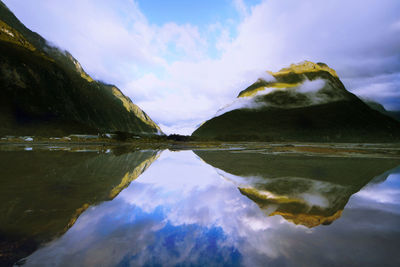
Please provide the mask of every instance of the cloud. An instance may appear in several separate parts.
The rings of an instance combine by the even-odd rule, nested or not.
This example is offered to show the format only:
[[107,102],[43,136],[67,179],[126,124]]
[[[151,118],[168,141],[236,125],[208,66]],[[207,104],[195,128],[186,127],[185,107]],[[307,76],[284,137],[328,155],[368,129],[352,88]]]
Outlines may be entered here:
[[[229,42],[219,43],[219,49],[223,52],[219,58],[208,58],[197,61],[177,61],[167,67],[165,82],[173,81],[175,84],[171,94],[173,98],[179,99],[185,108],[173,107],[179,112],[192,115],[193,126],[213,116],[217,110],[231,102],[239,92],[255,81],[263,70],[277,70],[294,62],[299,62],[306,59],[318,62],[325,62],[335,69],[343,80],[347,89],[363,96],[367,96],[381,102],[392,109],[400,107],[397,95],[399,80],[388,77],[388,87],[384,90],[392,94],[383,94],[375,80],[379,76],[400,73],[400,35],[396,35],[400,3],[396,1],[386,1],[381,2],[371,1],[284,1],[264,1],[256,6],[251,7],[251,10],[237,27],[237,36]],[[196,95],[199,101],[187,102],[185,95]],[[153,114],[158,113],[146,103],[142,105]],[[357,87],[353,87],[354,80],[360,80]],[[202,105],[201,98],[205,99],[206,105]],[[187,105],[192,106],[188,111]]]
[[380,103],[384,103],[387,110],[400,110],[400,71],[399,73],[389,74],[385,74],[368,77],[357,77],[350,79],[344,79],[345,83],[347,83],[349,87],[353,88],[352,92],[361,97],[379,102]]
[[317,92],[325,86],[325,81],[322,79],[317,79],[313,81],[307,80],[301,85],[297,91],[301,93],[315,93]]
[[241,16],[245,16],[244,17],[248,15],[248,8],[244,1],[242,0],[233,0],[234,5],[237,10]]
[[[82,1],[72,0],[67,2],[43,0],[35,3],[23,1],[5,1],[9,6],[26,25],[39,33],[54,44],[71,52],[81,63],[90,74],[99,79],[112,83],[122,84],[131,81],[152,70],[165,67],[170,52],[168,47],[175,47],[182,58],[199,58],[206,44],[201,37],[196,26],[190,25],[178,25],[172,22],[159,26],[151,24],[142,13],[136,1],[109,1],[101,0],[97,1],[89,0]],[[39,14],[46,14],[46,20]],[[33,9],[37,15],[31,15]],[[75,10],[72,12],[64,12],[67,10]]]
[[[344,1],[330,0],[288,1],[270,0],[251,6],[242,0],[231,0],[241,18],[233,22],[225,19],[210,21],[208,25],[179,24],[172,22],[159,26],[151,23],[141,11],[136,1],[75,0],[69,1],[9,1],[5,1],[22,21],[28,26],[59,46],[67,49],[79,60],[87,71],[96,78],[115,84],[157,122],[174,131],[190,132],[189,128],[195,129],[196,125],[213,116],[217,110],[234,100],[238,93],[256,80],[264,70],[275,71],[292,63],[308,60],[326,63],[337,71],[348,90],[381,102],[389,109],[400,109],[398,95],[400,68],[400,19],[400,2],[396,0],[364,0]],[[382,75],[386,77],[385,83],[380,82]]]
[[[264,87],[253,95],[249,96],[242,96],[237,98],[229,104],[218,110],[214,117],[224,114],[233,110],[242,109],[261,109],[267,107],[276,107],[280,108],[284,107],[289,108],[300,107],[323,104],[348,98],[348,93],[336,90],[336,87],[329,81],[322,79],[315,79],[313,81],[306,79],[299,85],[294,87]],[[284,103],[281,98],[278,99],[272,96],[284,92],[286,96],[290,98],[291,100]],[[381,91],[380,96],[385,96]],[[363,94],[365,92],[365,88],[362,91]]]

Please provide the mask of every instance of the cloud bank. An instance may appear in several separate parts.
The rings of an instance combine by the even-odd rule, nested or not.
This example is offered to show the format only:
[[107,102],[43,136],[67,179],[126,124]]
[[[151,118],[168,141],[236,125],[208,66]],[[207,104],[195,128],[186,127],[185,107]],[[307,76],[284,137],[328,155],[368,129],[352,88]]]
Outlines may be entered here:
[[238,93],[256,80],[266,70],[276,71],[292,63],[308,60],[326,63],[337,71],[347,89],[359,95],[381,102],[388,109],[400,109],[400,2],[396,0],[364,0],[290,1],[266,0],[251,6],[242,0],[234,0],[231,4],[235,6],[239,15],[237,21],[222,20],[211,21],[208,25],[182,24],[171,22],[160,25],[152,24],[140,10],[140,1],[97,1],[91,0],[53,1],[47,0],[37,1],[7,0],[6,3],[26,25],[57,45],[70,51],[93,77],[115,84],[169,133],[174,132],[189,134],[201,122],[213,116],[218,109],[233,101]]

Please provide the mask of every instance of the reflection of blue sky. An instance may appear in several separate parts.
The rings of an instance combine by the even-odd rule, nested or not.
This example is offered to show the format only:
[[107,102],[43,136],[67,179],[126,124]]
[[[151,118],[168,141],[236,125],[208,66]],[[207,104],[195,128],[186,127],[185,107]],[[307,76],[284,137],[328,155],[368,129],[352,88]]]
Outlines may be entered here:
[[371,183],[365,187],[359,192],[351,197],[355,200],[349,203],[349,207],[366,208],[371,209],[373,208],[381,210],[384,209],[394,213],[400,213],[400,166],[390,171],[393,172],[388,175],[385,181],[380,183]]
[[[400,239],[398,227],[400,220],[398,199],[393,205],[396,214],[374,207],[371,203],[381,204],[374,199],[364,197],[364,190],[352,198],[349,212],[345,211],[342,217],[330,226],[322,226],[311,229],[291,224],[279,216],[268,217],[249,199],[241,194],[234,183],[221,178],[214,168],[202,162],[190,151],[176,152],[164,151],[160,157],[148,170],[112,201],[90,208],[80,216],[75,225],[62,237],[39,250],[28,258],[27,265],[38,266],[95,266],[100,265],[104,266],[173,265],[232,265],[263,266],[267,264],[275,266],[290,265],[316,266],[326,264],[346,265],[350,261],[356,264],[374,265],[389,260],[389,264],[397,265],[394,250]],[[400,175],[391,175],[385,183],[372,185],[365,188],[368,192],[382,192],[390,187],[400,191]],[[378,220],[375,216],[378,210],[382,220],[378,227],[371,225]],[[385,240],[385,245],[377,246],[377,242]]]

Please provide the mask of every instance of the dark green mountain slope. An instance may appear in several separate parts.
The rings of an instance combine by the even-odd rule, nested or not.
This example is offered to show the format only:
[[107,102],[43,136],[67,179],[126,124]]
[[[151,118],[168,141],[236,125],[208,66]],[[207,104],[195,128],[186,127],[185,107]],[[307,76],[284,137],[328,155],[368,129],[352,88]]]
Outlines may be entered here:
[[285,68],[275,73],[270,72],[273,78],[272,82],[261,79],[240,93],[237,99],[231,106],[219,111],[215,117],[207,121],[196,130],[192,135],[198,138],[225,140],[251,140],[274,141],[307,141],[370,142],[400,141],[400,123],[389,117],[369,107],[357,97],[346,90],[334,70],[330,69],[326,64],[305,62]]
[[0,2],[0,135],[61,135],[73,133],[91,133],[120,131],[141,134],[155,134],[161,132],[160,128],[137,106],[116,87],[93,80],[82,68],[78,61],[69,54],[49,45],[42,37],[26,28],[10,11],[4,4]]

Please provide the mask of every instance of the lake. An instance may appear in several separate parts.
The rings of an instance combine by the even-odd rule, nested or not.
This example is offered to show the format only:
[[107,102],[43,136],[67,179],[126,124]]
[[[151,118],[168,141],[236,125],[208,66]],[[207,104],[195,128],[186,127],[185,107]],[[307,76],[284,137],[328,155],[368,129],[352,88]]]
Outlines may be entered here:
[[400,266],[398,251],[400,243],[400,158],[374,155],[317,155],[302,153],[273,153],[258,149],[237,149],[161,150],[88,149],[65,147],[26,147],[0,151],[0,265],[47,266],[307,266]]

